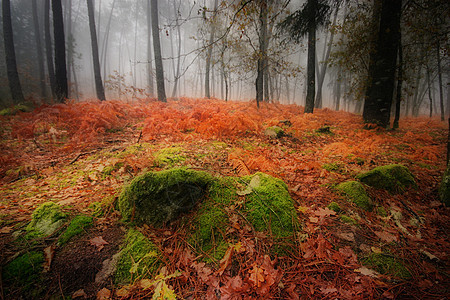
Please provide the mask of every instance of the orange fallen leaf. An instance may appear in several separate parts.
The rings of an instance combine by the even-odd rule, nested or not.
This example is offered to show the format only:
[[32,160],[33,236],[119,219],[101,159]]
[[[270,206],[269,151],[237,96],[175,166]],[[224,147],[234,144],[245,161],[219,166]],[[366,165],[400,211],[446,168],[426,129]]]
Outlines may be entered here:
[[83,297],[85,299],[88,297],[84,290],[82,289],[75,291],[72,295],[71,297],[75,299],[76,298]]
[[50,271],[50,268],[52,260],[54,256],[55,251],[55,247],[56,246],[53,245],[49,246],[44,249],[45,261],[43,266],[44,272],[46,272]]
[[4,228],[3,226],[0,230],[0,233],[4,233],[6,234],[12,232],[13,228],[14,227],[6,226]]
[[261,267],[260,269],[256,264],[252,267],[254,268],[248,272],[250,272],[250,276],[249,281],[251,281],[256,287],[260,287],[263,282],[265,281],[264,275],[264,271]]
[[234,248],[234,244],[227,249],[225,254],[223,258],[221,259],[220,264],[220,269],[218,270],[218,274],[221,275],[222,275],[226,268],[231,264],[232,259],[232,255]]
[[109,289],[105,288],[104,288],[99,291],[98,290],[97,296],[97,300],[107,300],[111,299],[111,291]]
[[110,244],[101,237],[103,236],[98,236],[89,240],[91,245],[96,246],[98,251],[101,251],[104,247],[104,245]]

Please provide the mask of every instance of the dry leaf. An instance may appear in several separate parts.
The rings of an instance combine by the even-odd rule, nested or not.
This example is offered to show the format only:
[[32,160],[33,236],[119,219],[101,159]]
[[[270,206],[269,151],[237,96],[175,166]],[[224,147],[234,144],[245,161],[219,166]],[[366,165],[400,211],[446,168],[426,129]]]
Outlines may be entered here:
[[234,244],[233,246],[229,246],[229,248],[227,249],[225,254],[223,258],[221,259],[220,264],[220,269],[218,270],[218,274],[221,275],[222,275],[226,268],[231,264],[232,259],[232,255],[234,248]]
[[4,228],[3,226],[0,230],[0,233],[2,233],[6,234],[12,232],[13,228],[14,227],[6,226]]
[[250,276],[249,281],[251,281],[256,287],[260,287],[261,285],[264,281],[264,270],[261,268],[260,268],[255,264],[251,270],[248,272],[250,272]]
[[98,251],[100,251],[105,247],[103,246],[109,244],[109,243],[105,241],[102,237],[103,236],[98,236],[89,240],[91,245],[96,246]]
[[56,246],[53,245],[49,246],[44,249],[45,261],[43,265],[43,268],[44,272],[48,272],[50,269],[52,260],[54,256],[55,251],[55,247]]
[[110,300],[111,298],[111,291],[109,289],[105,288],[101,289],[97,294],[97,300]]
[[362,274],[363,275],[365,275],[371,277],[378,277],[378,273],[373,270],[369,269],[368,268],[363,266],[363,267],[356,269],[355,272],[358,272]]
[[144,290],[148,289],[153,285],[153,281],[149,279],[141,279],[138,283],[139,288],[140,288]]
[[388,243],[395,241],[398,241],[398,238],[395,236],[385,231],[375,231],[374,233],[382,240]]
[[75,291],[72,295],[71,297],[75,299],[75,298],[82,297],[85,299],[88,297],[84,290],[82,289]]
[[309,217],[310,222],[313,223],[318,223],[319,219],[320,218],[314,217]]
[[133,287],[129,285],[126,285],[124,286],[118,290],[116,292],[116,296],[121,297],[125,297],[129,296],[131,288]]

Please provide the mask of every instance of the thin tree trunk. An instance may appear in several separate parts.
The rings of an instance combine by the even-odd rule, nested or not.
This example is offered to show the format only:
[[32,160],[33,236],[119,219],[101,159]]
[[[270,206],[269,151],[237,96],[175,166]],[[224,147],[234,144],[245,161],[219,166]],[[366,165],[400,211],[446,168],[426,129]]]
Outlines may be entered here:
[[46,51],[47,67],[50,85],[53,97],[55,98],[56,96],[55,92],[56,88],[55,71],[54,69],[53,52],[50,24],[50,0],[45,0],[44,17],[44,37],[45,39]]
[[393,124],[393,129],[395,129],[399,128],[400,111],[401,107],[402,90],[403,78],[403,49],[401,37],[401,31],[400,33],[398,49],[398,67],[397,82],[396,101],[395,112],[395,116]]
[[260,9],[259,20],[260,26],[259,47],[259,51],[257,65],[257,76],[255,85],[256,87],[256,99],[258,109],[260,104],[263,100],[264,94],[264,75],[266,54],[267,30],[267,0],[262,0],[260,3]]
[[443,93],[442,78],[441,60],[440,53],[440,43],[438,39],[437,43],[436,50],[437,61],[438,73],[439,93],[440,99],[441,121],[444,121],[445,117]]
[[99,61],[98,48],[97,39],[97,35],[94,16],[94,9],[92,1],[87,0],[89,23],[91,38],[92,53],[94,69],[95,84],[97,97],[99,100],[103,101],[105,100],[105,96],[103,84],[101,76],[100,65]]
[[107,60],[107,54],[109,37],[111,24],[114,8],[116,1],[117,0],[113,0],[111,9],[106,29],[105,35],[103,39],[101,56],[101,60],[103,63],[103,79],[107,78],[106,74]]
[[35,32],[35,37],[37,54],[38,60],[39,78],[41,91],[41,95],[44,99],[47,97],[45,81],[44,58],[42,49],[41,34],[39,22],[38,17],[38,12],[36,0],[32,0],[32,6],[33,20]]
[[210,90],[210,75],[211,61],[213,46],[214,36],[215,30],[214,25],[218,4],[218,0],[214,0],[214,10],[213,15],[210,35],[208,47],[206,60],[205,79],[205,97],[209,99],[210,97],[211,99]]
[[67,28],[66,32],[67,40],[67,63],[66,61],[67,67],[67,77],[69,85],[69,95],[70,97],[70,92],[72,69],[73,52],[73,48],[72,23],[72,0],[68,0],[65,6],[65,10],[66,14],[65,15]]
[[152,56],[152,52],[151,47],[152,49],[151,36],[151,5],[150,0],[147,0],[147,29],[148,33],[147,42],[147,59],[148,63],[147,68],[147,73],[148,89],[149,97],[154,97],[154,86],[153,71],[152,60],[153,60]]
[[68,95],[67,73],[66,66],[65,41],[63,15],[62,11],[61,0],[52,0],[53,22],[54,31],[55,49],[55,88],[56,100],[59,102],[64,102]]
[[178,38],[177,59],[177,63],[176,70],[174,66],[174,86],[172,92],[172,98],[176,97],[178,86],[180,74],[181,53],[181,41],[182,43],[181,35],[181,31],[178,18],[178,12],[175,1],[173,1],[173,6],[175,18],[175,26],[177,29]]
[[430,76],[430,71],[428,65],[427,67],[427,71],[426,75],[427,77],[428,93],[428,97],[430,102],[429,117],[431,118],[433,114],[433,107],[432,92],[432,88]]
[[154,51],[155,56],[156,76],[157,90],[158,96],[158,100],[162,102],[167,102],[165,90],[164,74],[163,67],[161,49],[159,33],[158,9],[158,5],[157,0],[151,0],[152,25],[152,31]]
[[[305,107],[304,112],[307,113],[313,113],[314,109],[315,91],[315,70],[316,36],[316,25],[314,21],[310,21],[308,31],[308,51],[307,56],[308,54],[307,65],[307,91]],[[310,11],[310,15],[315,15],[317,4],[317,0],[311,0]]]
[[6,59],[7,75],[9,83],[10,92],[14,103],[16,104],[24,101],[24,98],[20,81],[17,69],[17,64],[16,59],[14,42],[12,26],[11,17],[11,8],[9,0],[2,0],[3,33],[5,53]]

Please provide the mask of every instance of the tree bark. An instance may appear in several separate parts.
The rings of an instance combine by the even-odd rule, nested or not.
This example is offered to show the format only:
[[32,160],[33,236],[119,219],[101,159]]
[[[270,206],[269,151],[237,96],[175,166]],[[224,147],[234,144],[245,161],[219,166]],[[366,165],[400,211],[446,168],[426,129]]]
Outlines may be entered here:
[[50,0],[45,0],[44,17],[44,35],[46,52],[47,68],[52,95],[55,99],[56,82],[55,84],[55,74],[53,56],[53,51],[51,35],[50,24]]
[[256,98],[257,106],[259,109],[259,103],[263,102],[264,92],[264,75],[267,44],[266,46],[267,38],[267,0],[260,0],[260,8],[259,21],[260,25],[259,44],[259,52],[257,64],[257,76],[255,85],[256,87]]
[[155,57],[156,77],[157,88],[158,100],[162,102],[167,102],[165,90],[164,74],[163,67],[161,49],[159,33],[158,9],[158,5],[157,0],[151,0],[151,6],[152,26],[152,30],[154,53]]
[[20,81],[17,69],[17,64],[16,59],[14,42],[12,26],[11,17],[11,9],[10,0],[2,0],[2,9],[3,27],[3,31],[5,54],[7,71],[7,75],[9,83],[10,92],[14,103],[16,104],[24,101],[24,98]]
[[363,116],[365,123],[375,123],[385,128],[389,126],[390,120],[390,113],[393,96],[395,74],[398,45],[398,34],[400,30],[401,0],[383,0],[381,9],[380,26],[375,53],[371,53],[372,58],[369,68],[369,84],[366,93]]
[[436,50],[437,61],[438,73],[439,93],[440,99],[441,121],[444,121],[445,118],[444,103],[443,95],[442,78],[441,59],[440,54],[440,44],[439,40],[437,41]]
[[55,91],[56,101],[63,103],[68,96],[68,91],[67,74],[66,65],[65,42],[64,27],[62,7],[61,0],[52,0],[53,22],[54,33],[55,49]]
[[214,7],[213,18],[208,46],[206,61],[205,76],[205,97],[209,99],[210,97],[211,99],[210,88],[210,76],[211,62],[213,46],[214,36],[215,30],[214,25],[215,17],[218,5],[218,0],[214,0]]
[[32,4],[33,20],[35,31],[35,37],[37,54],[38,60],[39,78],[41,91],[41,95],[44,99],[47,97],[45,81],[44,58],[42,49],[42,45],[41,32],[39,23],[37,5],[36,0],[32,0]]
[[105,94],[102,80],[101,75],[99,59],[98,50],[97,35],[95,23],[94,12],[93,2],[90,0],[86,0],[87,3],[89,22],[91,41],[92,55],[93,59],[94,73],[96,90],[97,98],[102,101],[106,100],[105,99]]
[[398,56],[398,65],[397,82],[396,101],[395,112],[395,116],[393,124],[393,129],[395,129],[399,128],[400,111],[401,107],[402,90],[403,78],[403,49],[401,37],[401,32],[399,35]]
[[147,29],[148,33],[147,42],[147,58],[148,62],[147,69],[147,73],[148,89],[149,97],[154,97],[154,85],[153,72],[152,59],[153,61],[151,46],[152,48],[151,37],[152,28],[151,23],[151,5],[150,0],[147,0]]
[[315,70],[316,36],[316,25],[315,21],[313,21],[315,14],[317,6],[317,0],[309,0],[310,4],[309,6],[311,18],[309,22],[308,34],[307,69],[307,91],[305,107],[304,113],[313,113],[314,109],[315,91]]

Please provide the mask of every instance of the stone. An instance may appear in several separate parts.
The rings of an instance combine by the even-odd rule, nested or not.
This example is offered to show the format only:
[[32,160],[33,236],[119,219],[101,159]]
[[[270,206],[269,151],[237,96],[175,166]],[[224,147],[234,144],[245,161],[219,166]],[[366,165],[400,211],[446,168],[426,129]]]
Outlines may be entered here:
[[372,187],[380,189],[384,189],[392,193],[400,193],[411,187],[415,187],[417,186],[413,175],[408,168],[402,165],[396,164],[391,164],[393,165],[388,165],[377,167],[367,172],[359,174],[356,178],[362,182]]

